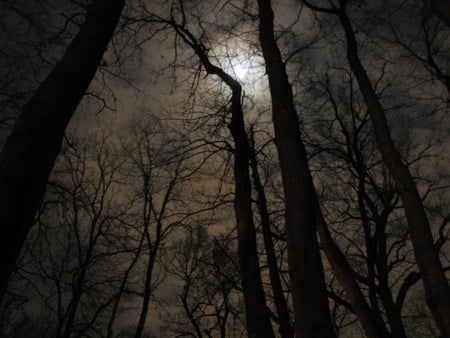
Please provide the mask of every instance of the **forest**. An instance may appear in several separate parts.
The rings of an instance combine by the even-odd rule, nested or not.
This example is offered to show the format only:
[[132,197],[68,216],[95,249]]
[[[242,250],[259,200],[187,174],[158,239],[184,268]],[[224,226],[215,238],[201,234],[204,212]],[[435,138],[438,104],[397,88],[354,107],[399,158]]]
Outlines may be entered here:
[[450,0],[151,0],[1,0],[0,5],[0,338],[96,337],[117,338],[240,338],[450,338]]

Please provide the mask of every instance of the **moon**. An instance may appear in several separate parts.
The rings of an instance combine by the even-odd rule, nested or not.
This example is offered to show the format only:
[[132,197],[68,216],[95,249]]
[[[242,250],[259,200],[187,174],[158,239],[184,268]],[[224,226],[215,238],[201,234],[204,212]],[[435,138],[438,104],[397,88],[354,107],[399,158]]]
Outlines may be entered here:
[[248,71],[248,70],[245,66],[240,63],[238,64],[236,64],[233,68],[235,74],[237,78],[241,80],[245,79],[246,75]]

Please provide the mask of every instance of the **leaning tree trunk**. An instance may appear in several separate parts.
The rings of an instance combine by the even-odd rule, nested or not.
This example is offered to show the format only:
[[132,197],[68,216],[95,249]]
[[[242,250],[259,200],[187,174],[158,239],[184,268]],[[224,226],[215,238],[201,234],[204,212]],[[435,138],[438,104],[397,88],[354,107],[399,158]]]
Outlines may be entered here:
[[66,127],[90,83],[112,36],[124,4],[124,0],[95,0],[86,16],[86,20],[59,63],[42,83],[36,92],[23,108],[20,116],[0,155],[0,268],[1,272],[0,283],[0,298],[4,295],[9,277],[14,269],[24,241],[45,191],[47,180],[59,152]]
[[403,162],[393,143],[383,109],[367,74],[359,58],[356,39],[353,29],[344,9],[337,12],[345,33],[348,45],[347,54],[349,63],[357,81],[371,117],[377,144],[382,156],[383,160],[393,177],[403,202],[405,212],[410,232],[411,239],[417,263],[421,272],[427,303],[443,337],[450,337],[450,288],[440,261],[437,250],[434,244],[429,222],[420,196],[408,168]]
[[318,205],[316,206],[317,227],[321,245],[326,255],[334,274],[344,290],[348,300],[360,322],[365,334],[369,338],[386,338],[390,337],[382,321],[379,321],[376,315],[367,303],[361,290],[358,284],[354,278],[355,274],[347,259],[340,249],[333,240],[327,225],[324,220],[323,216]]
[[288,258],[293,298],[295,326],[295,334],[296,338],[325,337],[334,337],[330,316],[322,263],[316,235],[315,206],[313,201],[315,193],[312,179],[307,162],[306,151],[301,138],[299,127],[299,122],[294,105],[292,91],[275,37],[273,24],[274,16],[270,0],[258,0],[260,21],[259,26],[259,36],[266,67],[272,101],[272,109],[275,134],[275,142],[277,147],[281,169],[286,207],[285,215],[286,221]]

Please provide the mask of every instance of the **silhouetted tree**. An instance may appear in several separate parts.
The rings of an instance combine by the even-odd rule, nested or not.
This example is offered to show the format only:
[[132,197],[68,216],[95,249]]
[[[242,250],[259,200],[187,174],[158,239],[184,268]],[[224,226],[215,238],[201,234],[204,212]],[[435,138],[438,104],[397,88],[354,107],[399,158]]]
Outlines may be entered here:
[[282,176],[286,207],[285,213],[286,221],[289,267],[294,307],[295,329],[295,335],[299,337],[334,337],[330,316],[321,260],[316,234],[315,208],[317,207],[317,199],[311,175],[308,167],[306,151],[300,134],[298,117],[294,104],[292,91],[274,32],[274,14],[269,0],[259,0],[259,37],[268,77],[272,104],[273,123],[275,130],[275,142],[277,146]]
[[274,337],[273,332],[265,300],[265,296],[261,278],[257,248],[255,225],[253,218],[250,175],[249,170],[249,147],[245,128],[242,104],[242,87],[240,83],[221,68],[210,61],[206,47],[186,28],[186,15],[183,2],[180,0],[178,10],[182,19],[181,23],[175,21],[174,7],[172,7],[171,20],[166,20],[155,17],[154,21],[168,24],[175,30],[177,34],[196,54],[205,70],[208,74],[217,76],[220,80],[224,82],[231,91],[230,107],[231,121],[228,126],[235,145],[232,150],[234,163],[233,171],[235,183],[234,188],[234,207],[238,237],[238,249],[243,292],[246,308],[246,318],[249,337]]
[[173,251],[169,258],[168,270],[180,280],[182,289],[178,297],[178,303],[181,311],[168,311],[167,330],[173,332],[176,336],[217,337],[224,338],[241,335],[245,330],[245,320],[240,295],[242,291],[239,280],[239,272],[237,268],[237,257],[232,244],[234,240],[227,236],[217,236],[213,237],[207,233],[205,225],[194,223],[190,228],[186,229],[184,238],[174,243]]
[[419,267],[424,285],[427,303],[444,338],[450,336],[450,288],[439,258],[433,239],[427,215],[413,178],[407,166],[402,160],[394,144],[386,118],[384,110],[365,68],[360,59],[358,52],[358,46],[354,29],[347,12],[347,0],[339,0],[339,7],[333,6],[326,8],[316,6],[308,1],[303,1],[310,9],[320,12],[336,15],[343,28],[347,44],[347,56],[349,64],[356,79],[370,115],[377,144],[383,159],[395,182],[403,203],[410,231],[411,239],[417,263]]
[[65,129],[91,81],[114,31],[124,4],[124,0],[97,0],[92,3],[87,13],[85,22],[60,61],[47,77],[33,96],[23,108],[21,114],[5,144],[0,155],[0,240],[1,255],[0,297],[4,294],[10,274],[14,271],[14,266],[45,190],[48,177],[60,149]]
[[269,273],[270,283],[274,299],[275,306],[278,317],[279,331],[282,338],[288,338],[293,337],[293,330],[290,317],[289,309],[286,298],[284,294],[280,272],[278,265],[277,255],[273,240],[269,210],[265,191],[259,171],[258,166],[257,154],[254,130],[250,127],[249,136],[250,143],[249,152],[250,165],[252,172],[253,185],[256,192],[256,204],[258,209],[263,236],[264,246],[266,254]]

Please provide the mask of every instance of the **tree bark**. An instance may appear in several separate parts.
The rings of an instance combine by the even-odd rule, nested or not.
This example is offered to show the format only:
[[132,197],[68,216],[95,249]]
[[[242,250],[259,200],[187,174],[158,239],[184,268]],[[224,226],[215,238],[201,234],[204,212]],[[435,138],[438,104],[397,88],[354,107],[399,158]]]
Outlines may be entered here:
[[423,281],[427,303],[443,337],[450,337],[450,289],[435,246],[426,213],[419,194],[408,168],[403,162],[393,143],[383,109],[367,74],[359,58],[356,39],[353,29],[344,9],[339,9],[338,15],[346,36],[348,48],[347,53],[350,66],[356,78],[370,114],[378,147],[381,153],[383,160],[393,177],[403,202],[405,212],[409,227],[411,239],[416,259]]
[[61,60],[40,86],[34,95],[23,108],[20,116],[0,155],[0,268],[1,272],[0,283],[0,298],[4,295],[9,277],[13,271],[26,236],[33,223],[33,219],[44,193],[49,175],[59,152],[66,127],[90,83],[112,36],[124,4],[124,0],[97,0],[93,3],[79,32],[70,45]]
[[306,151],[301,138],[298,119],[294,104],[292,91],[275,37],[273,24],[274,16],[270,0],[258,0],[260,22],[259,27],[259,36],[266,67],[272,101],[272,109],[276,143],[281,169],[286,208],[285,215],[286,222],[289,269],[292,287],[295,323],[295,336],[299,338],[322,337],[334,337],[330,316],[322,263],[316,233],[315,206],[314,200],[315,192],[311,175],[308,167]]

